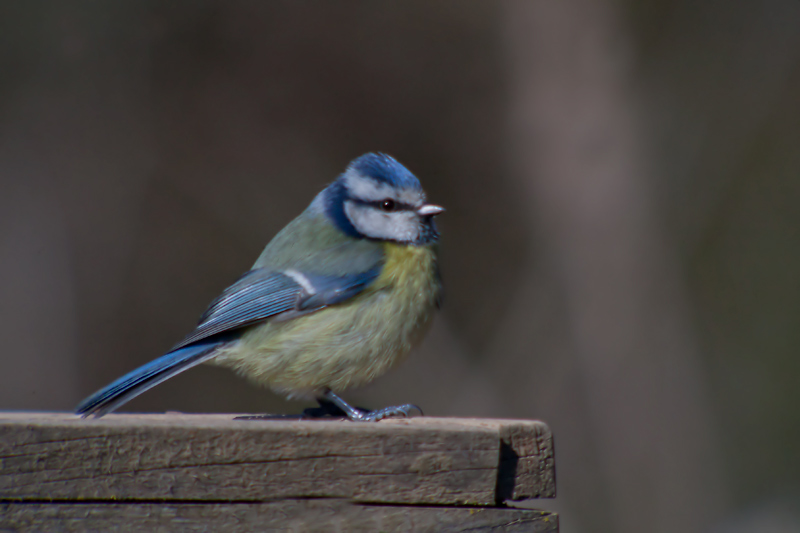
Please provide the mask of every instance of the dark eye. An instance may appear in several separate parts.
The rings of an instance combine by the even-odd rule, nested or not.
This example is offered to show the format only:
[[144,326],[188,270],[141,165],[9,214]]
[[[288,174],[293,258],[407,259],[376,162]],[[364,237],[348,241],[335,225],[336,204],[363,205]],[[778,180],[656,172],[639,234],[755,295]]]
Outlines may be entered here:
[[390,212],[394,210],[396,206],[395,201],[391,199],[386,199],[381,203],[381,207],[385,212]]

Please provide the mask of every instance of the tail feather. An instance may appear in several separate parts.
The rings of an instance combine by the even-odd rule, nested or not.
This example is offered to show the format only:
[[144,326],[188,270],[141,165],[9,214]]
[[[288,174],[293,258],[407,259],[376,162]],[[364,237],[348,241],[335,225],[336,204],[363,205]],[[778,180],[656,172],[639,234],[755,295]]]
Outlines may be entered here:
[[229,339],[221,339],[217,338],[199,342],[191,345],[168,353],[128,373],[86,399],[77,406],[76,413],[85,418],[93,415],[96,419],[113,411],[125,403],[153,387],[181,372],[206,361],[214,356],[217,349]]

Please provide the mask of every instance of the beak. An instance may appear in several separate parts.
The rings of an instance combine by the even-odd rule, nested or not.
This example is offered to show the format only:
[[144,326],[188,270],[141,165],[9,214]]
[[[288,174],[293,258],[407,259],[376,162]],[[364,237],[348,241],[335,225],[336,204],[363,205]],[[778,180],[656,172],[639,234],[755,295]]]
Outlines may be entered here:
[[437,205],[431,204],[425,204],[418,208],[416,212],[419,216],[426,217],[431,217],[440,214],[446,210],[442,207]]

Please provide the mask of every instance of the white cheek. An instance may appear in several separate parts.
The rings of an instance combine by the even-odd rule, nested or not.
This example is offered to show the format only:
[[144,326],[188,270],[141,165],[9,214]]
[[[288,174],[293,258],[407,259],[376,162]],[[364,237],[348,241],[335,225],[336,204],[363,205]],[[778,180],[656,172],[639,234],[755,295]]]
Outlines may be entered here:
[[410,212],[404,212],[386,213],[370,206],[359,205],[348,201],[345,205],[345,213],[355,228],[361,233],[371,238],[409,242],[416,240],[419,236],[420,228],[415,214]]

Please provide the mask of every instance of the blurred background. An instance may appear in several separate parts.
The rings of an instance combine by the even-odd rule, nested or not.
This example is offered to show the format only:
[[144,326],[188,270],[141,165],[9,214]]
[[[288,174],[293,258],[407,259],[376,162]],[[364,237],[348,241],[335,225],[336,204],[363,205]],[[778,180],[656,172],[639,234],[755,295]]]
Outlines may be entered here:
[[[190,331],[207,304],[252,264],[264,245],[355,157],[370,150],[391,153],[419,176],[431,199],[449,209],[440,219],[446,303],[429,337],[401,368],[347,398],[371,407],[414,401],[432,415],[539,418],[551,424],[556,440],[559,497],[534,504],[561,512],[563,532],[689,532],[800,531],[800,91],[800,4],[796,0],[650,1],[575,0],[500,2],[459,0],[432,2],[224,2],[218,1],[2,2],[0,10],[0,409],[66,410],[107,382],[163,353]],[[299,412],[306,404],[286,402],[222,369],[202,366],[169,381],[125,406],[134,411]]]

